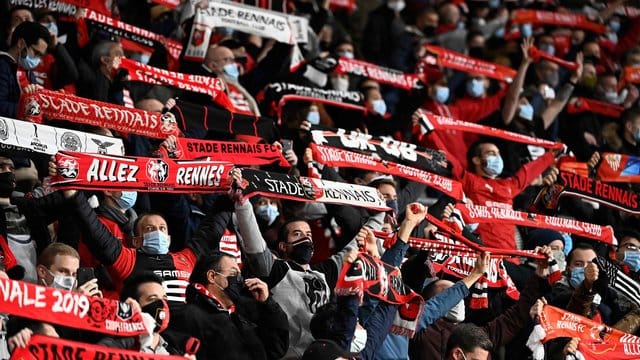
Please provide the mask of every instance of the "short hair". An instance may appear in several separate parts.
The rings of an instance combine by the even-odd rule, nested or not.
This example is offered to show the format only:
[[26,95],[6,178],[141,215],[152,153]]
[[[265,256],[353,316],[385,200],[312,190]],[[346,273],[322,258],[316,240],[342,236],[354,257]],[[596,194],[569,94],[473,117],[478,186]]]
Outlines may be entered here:
[[595,251],[594,247],[589,244],[585,243],[577,243],[579,244],[574,244],[574,245],[571,250],[568,254],[566,258],[566,261],[567,265],[571,263],[574,252],[578,250],[582,250],[582,251],[586,250],[590,250],[597,254],[596,249]]
[[47,28],[39,23],[35,22],[21,22],[15,29],[11,37],[10,46],[12,47],[16,45],[20,39],[24,40],[27,46],[30,46],[38,43],[39,39],[44,40],[49,46],[50,42],[51,36]]
[[484,330],[476,325],[469,323],[464,323],[456,326],[453,330],[447,342],[446,354],[448,355],[452,352],[454,348],[459,347],[465,353],[473,352],[476,348],[480,347],[480,348],[490,352],[493,348],[493,344]]
[[287,242],[288,232],[287,228],[289,224],[296,222],[303,222],[307,223],[306,219],[301,218],[297,217],[286,221],[279,229],[278,232],[278,238],[277,236],[278,243],[281,242]]
[[166,220],[164,216],[164,215],[158,212],[148,211],[150,212],[145,212],[141,214],[134,220],[133,229],[134,236],[141,236],[138,232],[138,225],[141,220],[146,217],[151,216],[158,216],[165,220],[166,223]]
[[482,139],[475,141],[469,148],[467,152],[467,162],[469,166],[471,166],[473,158],[481,155],[480,150],[481,145],[486,144],[495,144],[495,142],[491,141],[488,139]]
[[339,322],[339,315],[338,306],[335,302],[330,302],[320,307],[319,307],[311,319],[309,326],[312,335],[316,340],[325,339],[331,340],[335,324]]
[[624,110],[621,116],[622,124],[626,124],[628,122],[632,122],[639,117],[640,117],[640,109],[633,107],[628,109]]
[[220,272],[220,262],[224,257],[228,257],[235,260],[231,255],[223,253],[217,252],[216,253],[204,255],[199,258],[192,271],[189,280],[191,284],[197,283],[203,285],[207,285],[207,272],[211,270],[218,272]]
[[129,298],[139,301],[140,295],[139,290],[139,286],[146,283],[156,283],[162,285],[163,281],[161,277],[154,273],[149,271],[146,271],[132,276],[125,280],[123,287],[120,294],[120,301],[124,301]]
[[94,46],[91,56],[91,65],[97,67],[100,65],[100,61],[103,56],[108,56],[111,49],[114,45],[118,45],[118,43],[113,41],[102,41]]
[[49,245],[44,249],[38,258],[37,265],[42,265],[48,269],[53,263],[56,256],[71,256],[80,260],[80,256],[76,249],[64,243],[57,242]]

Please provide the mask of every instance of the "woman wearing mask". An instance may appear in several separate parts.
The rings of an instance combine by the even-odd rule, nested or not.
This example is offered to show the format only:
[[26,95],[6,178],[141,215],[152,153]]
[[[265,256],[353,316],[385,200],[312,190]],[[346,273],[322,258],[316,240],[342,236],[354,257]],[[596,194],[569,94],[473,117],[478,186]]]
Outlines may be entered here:
[[282,205],[281,201],[279,199],[262,196],[257,198],[257,200],[254,206],[254,210],[258,225],[268,245],[272,249],[277,249],[277,242],[278,230],[284,222],[283,216],[281,215]]

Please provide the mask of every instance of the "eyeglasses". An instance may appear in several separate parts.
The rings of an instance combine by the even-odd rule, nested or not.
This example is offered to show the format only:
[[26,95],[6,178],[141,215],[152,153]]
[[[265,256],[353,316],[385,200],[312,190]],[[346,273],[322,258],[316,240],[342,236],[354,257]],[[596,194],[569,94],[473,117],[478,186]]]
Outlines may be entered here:
[[636,252],[640,250],[640,249],[637,245],[629,243],[625,244],[620,247],[622,248],[629,251],[634,251]]

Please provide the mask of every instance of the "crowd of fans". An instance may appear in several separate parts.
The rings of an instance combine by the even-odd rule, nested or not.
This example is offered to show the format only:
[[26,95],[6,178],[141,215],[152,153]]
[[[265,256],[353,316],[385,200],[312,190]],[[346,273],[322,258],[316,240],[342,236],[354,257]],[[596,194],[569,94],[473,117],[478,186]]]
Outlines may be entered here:
[[[148,332],[136,338],[106,336],[16,316],[2,316],[1,358],[27,345],[34,334],[156,354],[170,354],[202,359],[499,359],[531,358],[526,342],[543,307],[549,304],[633,334],[640,328],[639,305],[610,287],[598,285],[603,271],[594,263],[597,256],[606,257],[636,281],[640,272],[640,229],[635,214],[577,198],[565,197],[548,214],[612,227],[618,242],[616,246],[553,230],[521,227],[500,223],[463,224],[463,235],[483,248],[529,249],[546,259],[506,258],[502,263],[521,295],[516,301],[503,289],[488,289],[488,308],[470,307],[472,288],[489,271],[490,253],[481,253],[464,279],[433,271],[433,254],[409,247],[410,237],[433,238],[434,226],[424,219],[427,214],[446,220],[456,217],[453,199],[421,183],[366,170],[320,166],[309,149],[311,128],[355,130],[376,136],[384,136],[445,152],[451,177],[462,184],[466,203],[528,211],[541,190],[557,181],[556,159],[567,154],[594,167],[603,151],[640,157],[639,87],[625,79],[625,68],[640,66],[640,18],[636,1],[556,0],[361,0],[354,9],[335,6],[339,1],[302,0],[244,1],[251,4],[308,18],[310,40],[299,48],[307,63],[292,70],[292,45],[227,28],[215,28],[202,63],[179,58],[179,72],[218,78],[237,113],[271,117],[280,125],[278,143],[291,170],[262,165],[261,169],[305,176],[315,165],[323,179],[375,187],[391,211],[381,212],[344,205],[299,202],[261,195],[247,199],[230,190],[229,194],[178,194],[162,192],[56,190],[49,188],[45,179],[58,173],[58,164],[49,158],[12,151],[0,154],[0,230],[19,265],[1,270],[0,275],[44,286],[124,301],[143,313],[170,312],[169,323],[152,323]],[[171,87],[130,81],[120,64],[124,57],[159,68],[169,67],[165,47],[141,48],[97,28],[81,35],[79,24],[87,10],[63,15],[35,1],[2,0],[0,50],[0,117],[19,119],[20,96],[48,89],[102,102],[165,113],[179,101],[222,109],[210,96]],[[399,306],[365,295],[335,293],[343,268],[351,265],[361,251],[401,269],[403,282],[426,300],[412,337],[390,331]],[[511,82],[501,82],[483,73],[464,72],[433,64],[413,89],[402,89],[359,76],[329,72],[326,81],[317,81],[311,63],[331,56],[364,61],[408,74],[418,73],[429,44],[517,70]],[[181,0],[175,10],[151,0],[106,0],[111,17],[180,42],[187,48],[196,12],[216,0]],[[425,134],[419,130],[421,111],[565,144],[563,151],[449,130]],[[265,96],[265,87],[280,81],[309,87],[362,93],[362,113],[311,99],[292,101],[279,108]],[[158,149],[175,150],[176,136],[161,140],[49,118],[45,124],[123,139],[126,156],[153,156]],[[602,33],[563,25],[512,22],[516,8],[580,14],[603,27]],[[560,337],[545,344],[546,359],[575,357],[579,340]],[[579,99],[597,100],[621,111],[618,117],[594,111],[568,112]],[[209,131],[184,131],[183,136],[203,139],[243,141],[243,137]],[[576,65],[568,69],[546,58],[532,56],[532,47]],[[373,231],[396,232],[397,242],[385,248]],[[549,263],[556,260],[563,278],[549,282]],[[244,182],[241,168],[230,173],[234,185]],[[197,353],[186,350],[190,338],[201,340]],[[618,185],[635,192],[639,187],[631,183]]]

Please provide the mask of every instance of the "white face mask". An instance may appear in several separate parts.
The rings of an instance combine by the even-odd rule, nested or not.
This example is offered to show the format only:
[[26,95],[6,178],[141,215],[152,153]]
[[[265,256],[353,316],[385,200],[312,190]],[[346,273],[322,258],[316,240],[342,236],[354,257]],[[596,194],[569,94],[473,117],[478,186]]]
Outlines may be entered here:
[[352,341],[350,347],[350,352],[354,353],[358,353],[364,350],[367,340],[367,333],[366,329],[360,327],[356,327]]
[[332,86],[334,90],[343,91],[348,91],[349,86],[349,82],[348,78],[336,77],[332,77],[331,80]]
[[445,316],[446,319],[452,322],[459,323],[459,322],[463,322],[465,319],[465,305],[464,300],[462,300],[459,302],[453,307],[449,310]]
[[387,4],[388,8],[394,11],[395,12],[401,12],[405,7],[405,2],[402,0],[398,0],[394,1],[390,0]]
[[72,276],[60,275],[55,274],[49,270],[47,270],[53,278],[52,284],[47,284],[45,279],[42,279],[43,285],[54,288],[59,289],[70,291],[74,288],[76,282],[76,278]]

